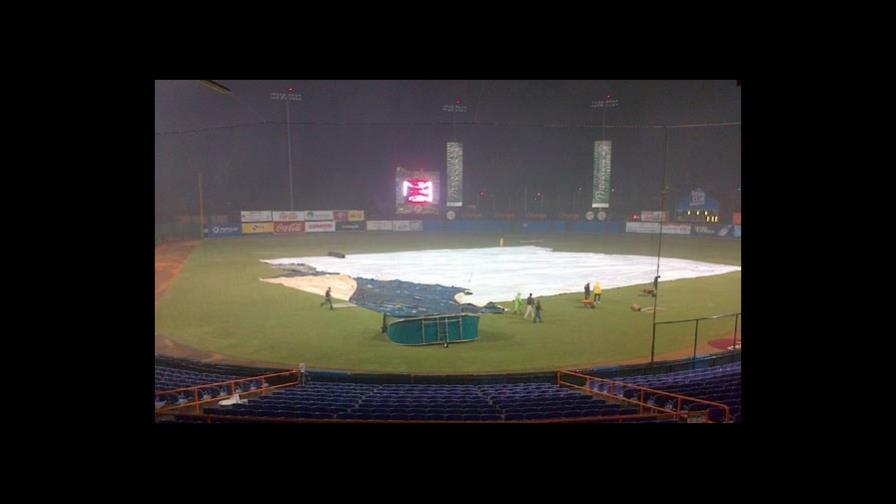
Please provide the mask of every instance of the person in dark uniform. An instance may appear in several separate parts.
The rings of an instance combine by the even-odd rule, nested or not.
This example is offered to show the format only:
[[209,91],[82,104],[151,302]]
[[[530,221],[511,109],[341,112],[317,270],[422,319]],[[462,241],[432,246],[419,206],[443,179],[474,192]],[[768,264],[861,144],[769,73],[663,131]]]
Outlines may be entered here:
[[527,319],[530,313],[533,313],[534,303],[534,299],[532,295],[532,293],[531,292],[526,300],[527,307],[524,315],[524,319]]
[[591,291],[590,288],[590,283],[586,283],[584,287],[584,298],[585,300],[589,299]]
[[324,306],[325,304],[329,304],[331,310],[333,310],[333,307],[331,293],[331,289],[329,286],[325,294],[325,299],[320,305],[320,306]]
[[534,308],[534,312],[535,314],[533,319],[533,323],[538,322],[543,322],[542,318],[541,317],[542,307],[540,301],[541,300],[536,300],[535,303]]

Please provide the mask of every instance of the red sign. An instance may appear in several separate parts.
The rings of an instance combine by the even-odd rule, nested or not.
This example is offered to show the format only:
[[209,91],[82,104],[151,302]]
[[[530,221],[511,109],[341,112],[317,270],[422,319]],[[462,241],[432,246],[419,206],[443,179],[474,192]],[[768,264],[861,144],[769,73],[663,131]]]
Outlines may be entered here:
[[433,203],[433,184],[430,180],[419,178],[413,178],[407,179],[403,182],[402,193],[405,198],[405,202],[410,204],[417,203]]
[[334,210],[333,213],[334,217],[334,221],[339,222],[346,222],[350,219],[348,219],[348,213],[350,213],[346,210]]
[[292,233],[296,233],[303,232],[304,228],[305,222],[299,221],[292,221],[288,222],[274,222],[274,234]]
[[741,225],[741,212],[735,212],[737,213],[733,213],[732,219],[732,223],[735,225]]

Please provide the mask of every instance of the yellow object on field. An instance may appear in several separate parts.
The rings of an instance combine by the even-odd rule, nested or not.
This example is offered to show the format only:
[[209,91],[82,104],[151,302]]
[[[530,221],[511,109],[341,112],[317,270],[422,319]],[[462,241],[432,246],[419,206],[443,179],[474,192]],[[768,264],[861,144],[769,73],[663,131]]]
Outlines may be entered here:
[[504,245],[504,238],[502,237],[499,242],[499,246],[503,247]]

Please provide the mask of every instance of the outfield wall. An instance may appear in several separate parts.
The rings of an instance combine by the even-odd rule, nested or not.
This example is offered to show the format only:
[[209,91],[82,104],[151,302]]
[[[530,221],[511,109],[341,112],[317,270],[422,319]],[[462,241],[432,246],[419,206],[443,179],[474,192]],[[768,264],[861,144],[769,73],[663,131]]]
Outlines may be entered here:
[[[215,224],[205,227],[204,235],[210,238],[220,238],[253,234],[293,235],[313,232],[353,232],[376,231],[404,232],[523,233],[542,233],[563,232],[586,233],[635,233],[656,234],[660,232],[660,222],[613,222],[589,220],[555,220],[541,219],[539,214],[533,219],[516,220],[506,219],[485,219],[365,220],[365,210],[308,210],[294,211],[250,210],[240,212],[241,224]],[[662,224],[662,234],[741,238],[741,225],[674,223]],[[157,224],[157,243],[160,234]]]

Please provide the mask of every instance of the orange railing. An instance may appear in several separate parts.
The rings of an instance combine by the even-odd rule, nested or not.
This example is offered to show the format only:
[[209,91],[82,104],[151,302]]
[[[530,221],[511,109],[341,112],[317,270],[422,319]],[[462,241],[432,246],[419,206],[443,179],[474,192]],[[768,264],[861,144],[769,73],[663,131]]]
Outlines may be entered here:
[[[156,414],[170,413],[176,410],[181,410],[192,406],[196,406],[196,413],[199,414],[201,404],[223,400],[224,396],[206,399],[200,399],[199,394],[200,389],[205,389],[213,387],[229,386],[230,391],[229,396],[234,395],[236,386],[243,383],[261,380],[262,386],[252,390],[238,392],[242,395],[256,394],[298,384],[300,375],[297,369],[283,372],[273,373],[237,379],[210,383],[155,392],[155,396],[178,396],[185,393],[194,400],[183,403],[162,406],[156,410]],[[281,384],[273,385],[268,384],[266,380],[271,377],[295,375],[295,381],[290,380]]]
[[[557,371],[557,384],[567,386],[581,390],[590,394],[628,403],[639,405],[639,415],[650,414],[671,414],[686,420],[693,418],[703,420],[708,413],[708,410],[691,411],[683,409],[683,401],[687,401],[691,404],[696,403],[709,405],[723,410],[725,415],[725,422],[730,422],[732,418],[729,407],[721,403],[696,398],[603,378],[599,378],[570,371]],[[651,398],[664,397],[670,399],[663,407],[647,403],[646,394],[651,394]],[[581,385],[561,380],[563,375],[574,376],[585,379],[585,384]],[[638,391],[635,397],[625,397],[624,393],[630,390]],[[603,389],[592,387],[593,383],[606,384]]]

